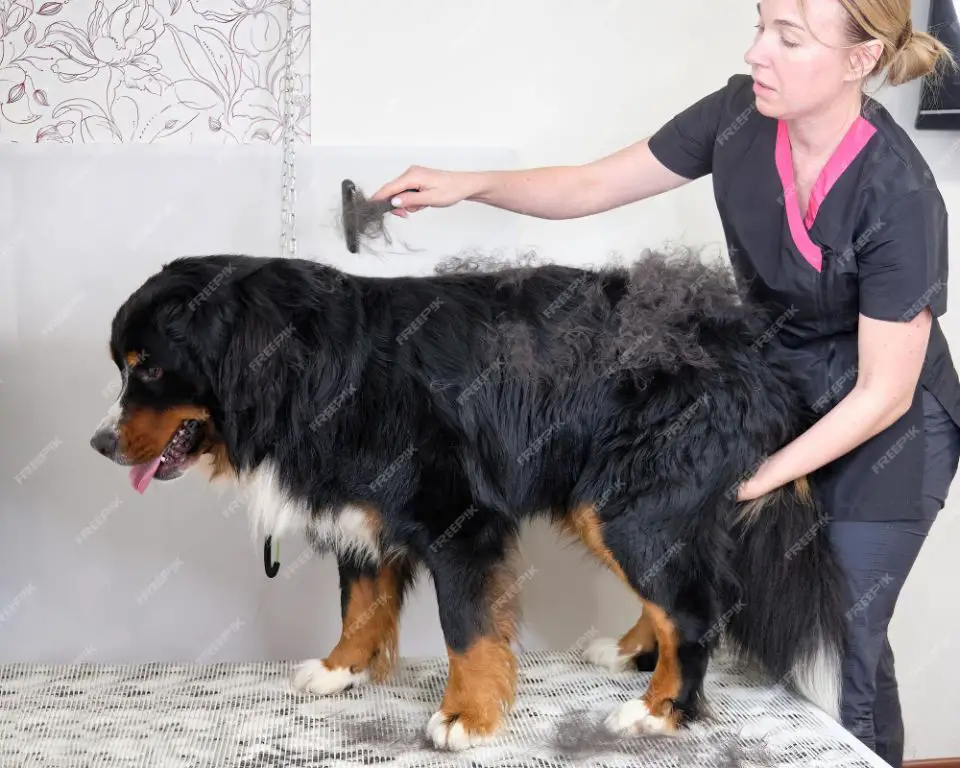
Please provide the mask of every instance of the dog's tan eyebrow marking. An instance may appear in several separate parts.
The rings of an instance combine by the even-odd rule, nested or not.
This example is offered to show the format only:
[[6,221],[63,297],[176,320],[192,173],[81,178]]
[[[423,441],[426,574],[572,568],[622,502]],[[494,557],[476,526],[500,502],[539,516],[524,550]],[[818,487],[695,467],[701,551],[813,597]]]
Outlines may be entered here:
[[145,352],[130,351],[126,353],[125,358],[127,365],[132,368],[138,365],[147,356]]

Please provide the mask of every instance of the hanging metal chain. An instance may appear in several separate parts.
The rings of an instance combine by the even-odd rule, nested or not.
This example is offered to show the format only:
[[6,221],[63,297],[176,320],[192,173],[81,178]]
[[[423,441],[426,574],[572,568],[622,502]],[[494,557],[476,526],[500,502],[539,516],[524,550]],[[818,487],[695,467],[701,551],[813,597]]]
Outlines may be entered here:
[[298,97],[293,68],[294,6],[295,0],[287,0],[287,19],[285,41],[285,61],[283,82],[282,165],[282,192],[280,254],[282,258],[296,256],[296,186],[295,157],[295,136],[296,128],[294,116]]

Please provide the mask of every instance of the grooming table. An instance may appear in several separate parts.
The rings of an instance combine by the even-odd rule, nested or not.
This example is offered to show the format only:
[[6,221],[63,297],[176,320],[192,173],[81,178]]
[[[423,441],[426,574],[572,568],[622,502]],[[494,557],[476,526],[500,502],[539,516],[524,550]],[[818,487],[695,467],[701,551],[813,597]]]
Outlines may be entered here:
[[641,736],[618,739],[600,730],[603,718],[622,700],[642,694],[650,673],[612,673],[588,665],[573,653],[527,652],[519,656],[518,702],[497,742],[460,753],[439,752],[427,747],[422,735],[424,725],[440,701],[446,678],[446,659],[404,659],[388,684],[369,684],[327,698],[300,694],[290,684],[296,663],[99,665],[86,664],[63,666],[27,664],[0,665],[0,767],[9,768],[342,768],[346,766],[552,768],[556,766],[746,768],[773,766],[867,768],[886,765],[820,711],[781,689],[765,687],[758,680],[719,661],[713,662],[705,684],[713,720],[675,736]]

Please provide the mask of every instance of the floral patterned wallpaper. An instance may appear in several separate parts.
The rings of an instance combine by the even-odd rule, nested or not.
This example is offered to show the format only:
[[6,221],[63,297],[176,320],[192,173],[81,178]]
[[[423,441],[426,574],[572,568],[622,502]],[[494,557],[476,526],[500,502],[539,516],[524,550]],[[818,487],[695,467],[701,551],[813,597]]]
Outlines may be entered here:
[[282,90],[288,1],[294,3],[293,48],[297,98],[294,109],[297,142],[309,142],[309,70],[310,0],[0,0],[0,142],[131,143],[280,143],[283,114]]

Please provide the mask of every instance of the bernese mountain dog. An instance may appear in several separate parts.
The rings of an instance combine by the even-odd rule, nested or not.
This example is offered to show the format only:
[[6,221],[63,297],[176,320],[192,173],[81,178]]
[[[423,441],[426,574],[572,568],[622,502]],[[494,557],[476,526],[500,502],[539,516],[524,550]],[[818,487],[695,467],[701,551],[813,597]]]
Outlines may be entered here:
[[397,659],[398,622],[405,595],[419,571],[432,577],[450,667],[445,692],[425,731],[437,748],[462,749],[495,737],[515,699],[518,580],[515,547],[523,523],[542,516],[573,537],[637,594],[641,618],[620,640],[595,640],[585,651],[587,660],[609,668],[653,670],[644,694],[612,706],[606,725],[618,733],[670,732],[706,713],[703,685],[709,657],[721,647],[836,714],[839,660],[845,641],[841,578],[812,486],[803,478],[754,501],[738,502],[737,487],[768,456],[810,426],[815,416],[803,403],[795,375],[777,361],[777,313],[744,300],[728,270],[687,257],[652,253],[629,265],[587,269],[547,264],[483,266],[466,259],[424,277],[360,277],[308,260],[227,255],[179,258],[149,278],[124,302],[113,319],[109,348],[122,378],[122,393],[91,439],[94,450],[128,469],[135,489],[179,477],[201,458],[213,476],[240,483],[258,532],[275,537],[296,528],[318,549],[337,557],[342,601],[342,637],[327,657],[300,665],[294,681],[300,689],[324,695],[388,675]]

